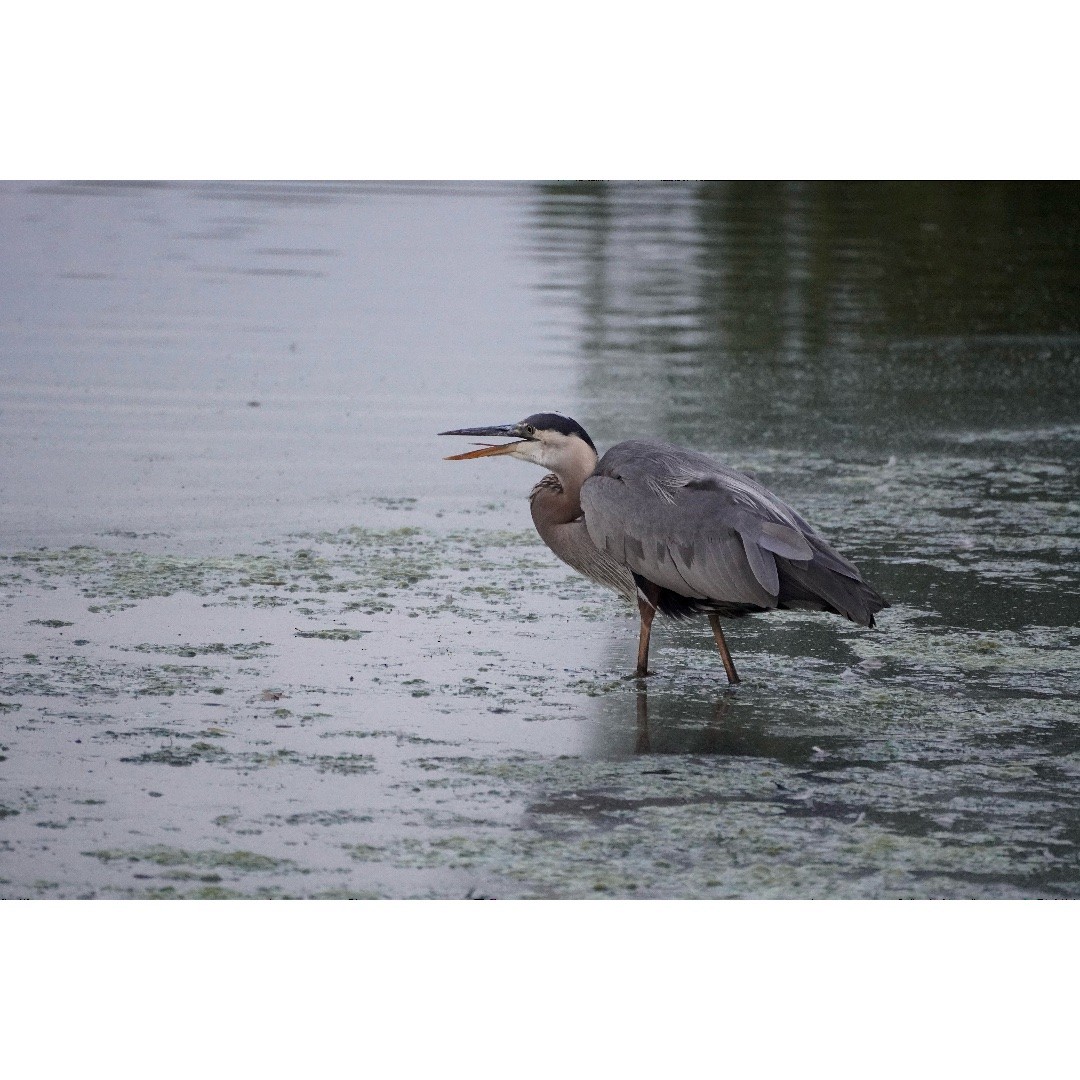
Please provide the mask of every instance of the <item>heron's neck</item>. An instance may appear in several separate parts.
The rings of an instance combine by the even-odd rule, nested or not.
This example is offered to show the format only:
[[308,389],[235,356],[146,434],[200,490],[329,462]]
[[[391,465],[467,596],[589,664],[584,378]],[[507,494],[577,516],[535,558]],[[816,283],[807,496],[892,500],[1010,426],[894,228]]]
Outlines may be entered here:
[[549,476],[536,485],[531,496],[534,520],[539,510],[547,522],[569,522],[581,516],[580,494],[583,483],[594,472],[597,462],[597,455],[587,444],[579,440],[574,440],[574,444],[553,469],[554,477]]

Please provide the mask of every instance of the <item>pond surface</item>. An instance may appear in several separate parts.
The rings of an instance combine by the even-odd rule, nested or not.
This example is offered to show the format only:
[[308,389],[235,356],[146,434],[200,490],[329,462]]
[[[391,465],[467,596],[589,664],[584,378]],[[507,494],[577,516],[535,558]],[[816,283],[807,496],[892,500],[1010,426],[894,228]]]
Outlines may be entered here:
[[[1072,186],[995,184],[0,185],[0,499],[0,897],[1080,897],[1080,203]],[[441,429],[514,421],[542,409],[574,415],[601,446],[644,433],[701,449],[756,475],[816,523],[893,603],[870,632],[831,616],[788,613],[731,623],[727,635],[744,683],[729,689],[706,622],[656,625],[648,684],[633,679],[637,614],[556,561],[533,533],[525,497],[540,471],[510,460],[445,463]]]

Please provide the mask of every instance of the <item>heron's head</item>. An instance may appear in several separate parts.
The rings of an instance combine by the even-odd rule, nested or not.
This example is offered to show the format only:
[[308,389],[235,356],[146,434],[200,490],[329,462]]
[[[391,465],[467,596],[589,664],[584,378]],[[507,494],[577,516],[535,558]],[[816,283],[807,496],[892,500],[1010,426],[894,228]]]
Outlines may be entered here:
[[492,436],[511,438],[518,441],[498,444],[484,444],[481,449],[450,456],[445,460],[464,460],[490,456],[507,455],[539,465],[560,475],[585,468],[586,475],[595,467],[597,455],[595,447],[585,429],[571,418],[552,413],[539,413],[531,415],[518,423],[447,431],[441,435]]

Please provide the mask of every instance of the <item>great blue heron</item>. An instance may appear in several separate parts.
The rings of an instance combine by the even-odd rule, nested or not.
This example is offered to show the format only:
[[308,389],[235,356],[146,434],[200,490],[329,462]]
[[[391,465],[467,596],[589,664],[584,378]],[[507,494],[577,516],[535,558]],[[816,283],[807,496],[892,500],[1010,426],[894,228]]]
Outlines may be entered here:
[[575,571],[636,601],[641,619],[636,675],[646,676],[651,627],[656,611],[677,619],[707,613],[730,684],[739,682],[718,617],[738,617],[778,609],[829,611],[866,627],[874,626],[874,613],[889,605],[864,581],[855,566],[832,548],[800,515],[756,481],[701,454],[656,440],[634,439],[616,444],[600,458],[590,437],[577,421],[554,413],[537,413],[515,424],[460,429],[439,433],[445,435],[509,437],[518,440],[447,457],[448,461],[508,455],[552,470],[531,490],[530,505],[535,528],[548,547]]

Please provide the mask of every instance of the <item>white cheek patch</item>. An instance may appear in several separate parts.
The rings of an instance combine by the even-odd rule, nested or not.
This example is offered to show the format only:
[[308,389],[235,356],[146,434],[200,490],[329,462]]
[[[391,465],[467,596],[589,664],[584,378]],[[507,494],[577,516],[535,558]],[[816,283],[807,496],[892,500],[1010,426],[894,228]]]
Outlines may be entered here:
[[536,441],[529,441],[518,444],[513,453],[514,456],[524,461],[546,467],[544,446]]

